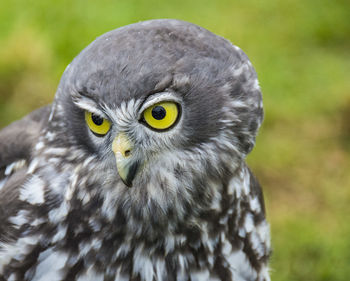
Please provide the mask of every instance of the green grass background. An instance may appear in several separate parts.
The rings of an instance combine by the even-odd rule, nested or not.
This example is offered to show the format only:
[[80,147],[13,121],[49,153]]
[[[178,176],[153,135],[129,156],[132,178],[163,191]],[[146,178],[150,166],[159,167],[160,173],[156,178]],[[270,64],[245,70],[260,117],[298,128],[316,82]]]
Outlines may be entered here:
[[248,158],[248,162],[264,187],[268,216],[271,226],[274,252],[271,262],[272,279],[278,281],[317,280],[350,281],[350,4],[348,0],[285,0],[205,1],[107,0],[50,1],[44,0],[6,0],[1,2],[0,15],[0,128],[36,108],[51,102],[60,77],[66,66],[83,48],[98,36],[109,30],[138,21],[155,18],[176,18],[193,22],[229,39],[247,53],[257,71],[264,96],[265,120],[258,137],[256,147]]

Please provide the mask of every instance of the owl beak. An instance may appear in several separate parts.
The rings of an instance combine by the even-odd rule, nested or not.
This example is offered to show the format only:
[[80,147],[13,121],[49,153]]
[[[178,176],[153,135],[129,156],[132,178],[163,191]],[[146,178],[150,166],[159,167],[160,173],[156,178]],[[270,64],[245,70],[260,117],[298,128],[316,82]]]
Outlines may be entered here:
[[112,149],[115,155],[116,159],[116,163],[118,172],[120,177],[126,186],[130,187],[132,186],[132,182],[135,176],[139,166],[139,161],[133,159],[132,155],[133,151],[133,145],[126,135],[123,133],[119,133],[114,140],[112,144]]

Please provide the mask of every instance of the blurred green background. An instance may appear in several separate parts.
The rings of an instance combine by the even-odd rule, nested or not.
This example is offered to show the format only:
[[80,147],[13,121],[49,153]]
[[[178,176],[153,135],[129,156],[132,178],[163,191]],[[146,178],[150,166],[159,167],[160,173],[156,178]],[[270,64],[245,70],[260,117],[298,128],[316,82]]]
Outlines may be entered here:
[[274,281],[313,280],[349,281],[350,276],[350,82],[350,2],[346,0],[293,0],[198,1],[114,0],[86,1],[6,0],[1,3],[0,18],[0,128],[34,109],[51,102],[60,77],[66,66],[83,48],[98,36],[112,29],[138,21],[155,18],[175,18],[193,22],[229,39],[247,53],[257,71],[264,96],[265,120],[258,137],[256,147],[248,158],[248,162],[264,187],[268,217],[271,224],[274,253],[271,262],[271,274]]

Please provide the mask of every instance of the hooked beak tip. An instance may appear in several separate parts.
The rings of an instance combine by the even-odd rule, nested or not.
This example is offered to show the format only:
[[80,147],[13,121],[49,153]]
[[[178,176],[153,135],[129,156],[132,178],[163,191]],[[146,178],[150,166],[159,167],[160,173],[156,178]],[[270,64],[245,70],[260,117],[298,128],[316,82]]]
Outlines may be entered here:
[[128,187],[131,188],[132,186],[132,182],[129,182],[125,180],[122,178],[121,177],[122,182]]
[[134,161],[128,168],[127,174],[125,180],[122,181],[129,187],[132,187],[132,183],[135,177],[139,167],[139,161]]
[[126,186],[131,187],[132,187],[132,184],[135,177],[139,168],[140,162],[137,160],[130,160],[126,162],[121,162],[117,161],[117,167],[118,173],[121,179]]

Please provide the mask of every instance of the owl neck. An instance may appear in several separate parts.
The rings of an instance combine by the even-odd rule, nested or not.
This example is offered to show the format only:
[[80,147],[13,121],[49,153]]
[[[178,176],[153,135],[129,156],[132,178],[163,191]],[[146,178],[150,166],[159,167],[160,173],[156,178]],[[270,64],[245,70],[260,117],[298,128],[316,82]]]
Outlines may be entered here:
[[107,189],[93,197],[92,193],[86,198],[77,191],[68,204],[80,213],[86,212],[86,217],[90,218],[90,224],[96,224],[94,227],[96,231],[117,237],[122,241],[143,241],[148,245],[160,245],[170,248],[180,245],[182,240],[191,241],[198,241],[210,234],[216,236],[224,229],[228,230],[228,224],[237,224],[240,206],[248,203],[244,203],[246,196],[250,191],[249,182],[245,178],[249,170],[243,165],[232,174],[228,174],[220,179],[207,181],[199,180],[194,182],[199,185],[192,188],[197,192],[192,192],[189,198],[171,198],[171,202],[161,204],[156,197],[143,200],[131,200],[130,196],[142,191],[125,190],[121,192],[111,189]]

